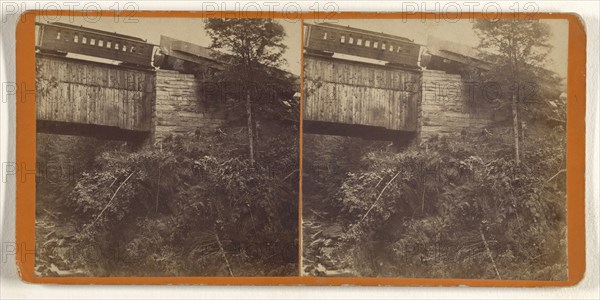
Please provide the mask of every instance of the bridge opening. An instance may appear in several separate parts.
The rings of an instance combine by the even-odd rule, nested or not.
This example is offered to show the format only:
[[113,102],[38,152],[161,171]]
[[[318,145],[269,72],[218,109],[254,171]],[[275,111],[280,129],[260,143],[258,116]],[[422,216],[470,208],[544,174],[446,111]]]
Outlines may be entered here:
[[36,125],[37,133],[54,134],[58,135],[79,136],[95,138],[101,140],[127,141],[133,143],[140,143],[150,137],[150,132],[146,132],[122,129],[117,127],[106,126],[90,124],[74,124],[66,122],[60,122],[41,120],[37,120]]

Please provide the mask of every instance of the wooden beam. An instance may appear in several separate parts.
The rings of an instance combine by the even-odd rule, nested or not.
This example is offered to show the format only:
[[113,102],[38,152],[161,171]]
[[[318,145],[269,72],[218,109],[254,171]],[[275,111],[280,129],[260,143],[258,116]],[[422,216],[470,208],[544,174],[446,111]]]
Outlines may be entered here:
[[96,125],[71,123],[40,120],[36,120],[36,133],[42,133],[68,135],[91,137],[104,140],[116,140],[137,142],[141,142],[150,137],[150,131],[140,131],[126,130],[115,127]]

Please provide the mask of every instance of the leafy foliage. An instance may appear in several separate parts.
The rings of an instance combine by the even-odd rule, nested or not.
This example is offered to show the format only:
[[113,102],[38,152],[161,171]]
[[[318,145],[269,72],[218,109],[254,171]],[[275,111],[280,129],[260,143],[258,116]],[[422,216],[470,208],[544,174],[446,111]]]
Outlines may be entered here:
[[71,269],[84,269],[96,276],[112,276],[219,275],[223,276],[266,275],[294,275],[297,256],[297,151],[289,151],[294,145],[294,134],[267,135],[271,145],[257,148],[257,162],[252,166],[244,156],[238,129],[224,128],[221,134],[200,137],[193,135],[169,137],[158,144],[131,151],[117,149],[101,153],[96,159],[92,168],[86,170],[78,180],[67,200],[67,213],[78,229],[70,245],[76,254],[66,258]]
[[478,19],[474,25],[474,28],[480,39],[480,50],[487,50],[488,59],[494,58],[493,62],[499,65],[506,65],[517,64],[527,66],[539,66],[546,58],[550,47],[549,38],[551,34],[549,26],[536,19],[514,18],[507,18],[498,20]]
[[213,74],[209,80],[220,83],[223,87],[222,91],[229,103],[229,107],[233,110],[242,110],[246,108],[239,103],[244,103],[248,92],[251,99],[254,113],[257,119],[274,119],[298,121],[299,98],[294,98],[294,92],[299,89],[298,77],[280,69],[286,62],[282,57],[287,47],[284,42],[286,35],[283,26],[275,20],[269,19],[225,19],[211,18],[206,21],[205,28],[211,39],[212,54],[216,60],[223,62],[225,66],[224,70]]
[[282,57],[287,47],[284,43],[285,33],[283,26],[273,19],[232,19],[208,18],[205,24],[205,28],[211,39],[210,49],[214,50],[213,55],[217,60],[225,63],[225,69],[215,75],[214,79],[218,82],[227,84],[232,87],[225,89],[230,109],[236,109],[245,113],[247,119],[248,145],[250,163],[254,164],[254,146],[256,137],[257,115],[261,118],[277,118],[295,122],[299,114],[291,115],[299,112],[299,99],[293,97],[296,90],[293,85],[298,79],[294,76],[279,69],[285,61]]
[[[498,95],[497,99],[488,99],[494,101],[498,109],[510,108],[513,122],[513,140],[516,163],[520,162],[523,125],[527,118],[523,118],[526,112],[536,116],[542,115],[548,117],[548,115],[540,112],[544,110],[548,110],[545,104],[556,107],[552,100],[557,100],[560,93],[560,87],[555,84],[560,82],[560,78],[544,68],[551,46],[549,42],[551,33],[549,25],[538,20],[515,17],[497,20],[477,20],[473,27],[480,40],[479,49],[482,58],[494,66],[483,74],[484,81],[493,82],[500,86],[509,88],[509,95]],[[548,98],[548,92],[557,94],[553,97]]]
[[211,48],[216,49],[222,49],[228,51],[223,53],[216,53],[221,60],[227,62],[235,67],[242,68],[248,67],[253,68],[274,67],[278,67],[282,60],[282,54],[286,47],[283,42],[285,35],[284,28],[276,21],[271,19],[247,18],[249,19],[234,18],[230,19],[212,18],[207,19],[205,28],[211,38]]
[[399,152],[382,148],[366,153],[357,167],[346,174],[333,202],[327,210],[336,223],[341,225],[342,239],[334,247],[337,261],[364,276],[486,278],[556,280],[566,277],[566,224],[564,132],[530,141],[540,146],[525,149],[522,163],[518,165],[510,158],[511,149],[500,129],[492,134],[453,136],[432,139],[421,145]]

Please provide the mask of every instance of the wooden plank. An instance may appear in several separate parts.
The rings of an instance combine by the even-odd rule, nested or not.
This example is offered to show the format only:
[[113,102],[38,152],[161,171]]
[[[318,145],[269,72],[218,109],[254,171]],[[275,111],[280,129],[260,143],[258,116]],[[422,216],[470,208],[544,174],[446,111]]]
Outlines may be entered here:
[[81,100],[79,114],[79,118],[81,123],[85,124],[89,123],[87,121],[87,112],[88,100],[87,95],[89,87],[90,89],[89,85],[86,85],[82,86],[81,96]]
[[[51,88],[49,86],[47,87],[48,91],[48,95],[46,103],[45,114],[45,120],[51,120],[53,115],[52,114],[52,113],[54,109],[54,105],[56,101],[58,92],[58,86],[55,86]],[[51,66],[51,62],[48,62],[47,66],[49,67]],[[50,85],[50,81],[48,81],[48,85]],[[53,70],[57,70],[56,68]]]
[[[135,121],[137,118],[135,106],[135,102],[133,100],[133,94],[128,90],[123,90],[124,94],[125,100],[127,103],[127,124],[126,128],[129,129],[133,129],[134,127]],[[129,76],[126,77],[129,78]]]
[[130,129],[136,129],[138,125],[139,115],[138,103],[137,98],[137,92],[135,91],[128,91],[128,97],[130,104],[129,104],[133,113],[132,112],[132,117],[130,121]]
[[140,91],[136,91],[137,98],[135,99],[137,100],[138,116],[135,127],[139,130],[143,130],[144,128],[145,114],[144,103],[144,99],[143,95],[145,95]]
[[136,98],[135,92],[128,89],[127,91],[126,89],[126,96],[128,103],[128,104],[130,111],[130,118],[129,122],[128,129],[135,129],[136,121],[138,118],[138,113],[136,101],[135,96]]
[[65,122],[68,122],[69,120],[67,116],[67,110],[69,106],[69,98],[71,95],[71,86],[68,84],[64,84],[62,89],[63,91],[60,98],[60,102],[57,103],[58,115],[58,119]]
[[146,110],[145,111],[144,100],[144,94],[143,92],[138,90],[137,92],[138,102],[138,106],[139,114],[136,125],[136,129],[140,130],[144,130],[144,126]]
[[132,102],[130,98],[130,94],[128,90],[124,89],[125,90],[121,90],[124,103],[123,110],[123,115],[124,119],[123,122],[124,124],[122,128],[127,129],[131,129],[132,127],[132,121],[134,120],[135,116],[135,112],[132,106]]
[[115,126],[116,121],[118,117],[118,96],[117,89],[115,89],[116,84],[115,77],[116,73],[112,72],[113,74],[112,81],[112,85],[110,89],[107,89],[108,93],[108,97],[106,99],[103,104],[104,106],[104,110],[103,114],[105,115],[106,125],[111,126]]
[[136,112],[135,123],[134,121],[133,128],[137,129],[141,129],[141,123],[143,112],[141,103],[142,101],[141,92],[139,91],[134,91],[134,100],[135,100],[133,104],[135,108]]
[[[118,105],[116,106],[117,114],[116,112],[116,117],[114,120],[114,124],[120,128],[127,128],[128,115],[127,104],[127,100],[125,94],[124,96],[125,92],[123,89],[116,89],[117,97],[117,101]],[[121,80],[123,80],[123,77],[121,77]],[[122,84],[122,81],[120,81],[120,84]]]
[[[122,115],[121,113],[122,118],[121,123],[123,124],[120,128],[126,129],[130,128],[130,123],[132,118],[131,103],[129,100],[126,89],[120,89],[121,98],[123,99],[122,101],[123,105],[122,110]],[[124,76],[124,79],[123,86],[127,80],[127,76]]]
[[110,125],[110,118],[113,114],[110,111],[110,104],[109,102],[114,100],[114,91],[115,90],[106,88],[104,89],[103,90],[103,98],[101,104],[101,109],[100,114],[99,116],[102,120],[100,124],[105,125]]
[[305,62],[305,73],[308,78],[322,78],[322,84],[320,88],[315,89],[315,83],[310,87],[316,90],[306,95],[304,107],[305,119],[309,120],[377,126],[398,130],[406,130],[416,122],[416,116],[408,116],[408,114],[416,114],[416,102],[408,103],[408,98],[404,94],[407,84],[419,76],[417,72],[390,68],[385,66],[367,65],[362,63],[348,62],[333,59],[306,57]]
[[[127,109],[126,105],[127,105],[126,97],[123,95],[125,90],[118,88],[116,89],[115,89],[117,96],[116,101],[117,99],[116,111],[117,109],[116,117],[114,120],[115,127],[116,126],[120,128],[126,128],[127,126]],[[123,76],[120,76],[119,81],[119,86],[121,86],[123,81]]]
[[96,87],[92,86],[88,86],[87,90],[86,91],[86,113],[85,111],[86,117],[86,124],[93,124],[93,120],[91,119],[93,114],[93,110],[95,106],[95,100],[94,95]]
[[79,96],[79,87],[80,85],[76,83],[73,83],[69,84],[70,89],[70,93],[69,97],[66,102],[65,108],[67,113],[67,120],[72,123],[77,123],[78,121],[76,115],[77,117],[78,102],[80,101]]
[[[37,60],[36,63],[36,71],[38,75],[36,78],[36,119],[46,119],[45,113],[46,113],[47,102],[41,94],[44,89],[47,85],[46,82],[46,78],[42,76],[46,75],[45,69],[45,65],[43,61]],[[47,95],[47,92],[43,93]]]
[[139,117],[138,114],[137,104],[135,91],[129,90],[127,90],[127,97],[129,104],[129,105],[131,112],[131,117],[129,121],[129,129],[133,129],[132,130],[136,128],[136,124]]
[[51,108],[49,116],[49,120],[59,120],[58,115],[58,103],[62,100],[58,98],[62,98],[62,93],[64,93],[63,88],[64,90],[64,85],[60,84],[58,85],[57,85],[51,102],[50,105]]
[[[118,126],[123,129],[128,128],[129,116],[130,111],[129,111],[127,95],[126,94],[126,90],[122,89],[118,89],[119,97],[120,101],[118,102],[120,103],[119,112]],[[123,85],[126,77],[122,76],[121,86],[122,85]]]

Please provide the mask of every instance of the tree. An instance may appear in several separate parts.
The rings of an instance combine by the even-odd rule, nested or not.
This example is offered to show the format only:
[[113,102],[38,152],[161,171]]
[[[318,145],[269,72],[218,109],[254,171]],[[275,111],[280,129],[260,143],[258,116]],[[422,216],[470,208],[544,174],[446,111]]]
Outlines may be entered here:
[[520,164],[520,137],[519,130],[520,126],[519,107],[524,101],[521,96],[527,82],[531,82],[531,74],[545,62],[550,46],[548,42],[550,35],[549,26],[536,20],[526,19],[511,18],[498,20],[478,19],[474,25],[475,31],[480,39],[479,48],[485,60],[492,62],[496,65],[487,76],[504,86],[510,87],[510,99],[514,140],[515,162]]
[[286,48],[283,42],[285,35],[283,26],[271,19],[223,19],[211,18],[206,21],[205,28],[211,38],[211,49],[218,50],[213,53],[217,59],[226,63],[228,68],[219,76],[226,81],[239,84],[237,88],[242,88],[242,93],[238,93],[240,100],[245,102],[247,120],[249,159],[251,164],[254,164],[255,124],[253,114],[259,93],[252,94],[253,90],[263,89],[267,77],[284,62],[282,56]]

